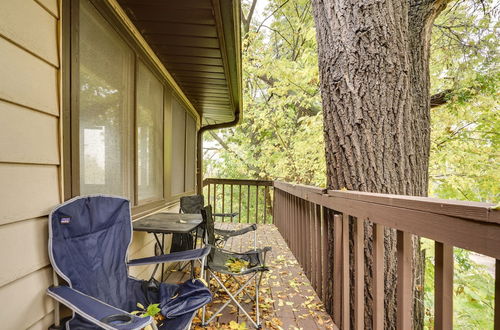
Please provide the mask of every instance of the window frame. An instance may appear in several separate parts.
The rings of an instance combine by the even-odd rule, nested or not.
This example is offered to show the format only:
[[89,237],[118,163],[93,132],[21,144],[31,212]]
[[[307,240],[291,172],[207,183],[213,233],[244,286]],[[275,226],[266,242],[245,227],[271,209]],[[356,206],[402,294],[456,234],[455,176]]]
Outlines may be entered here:
[[[187,104],[179,96],[180,91],[177,86],[173,86],[157,67],[151,55],[144,48],[109,3],[95,0],[89,0],[90,3],[133,52],[133,64],[131,70],[133,74],[130,93],[132,107],[129,125],[130,142],[127,146],[127,153],[130,157],[127,172],[127,177],[123,179],[128,181],[127,192],[131,201],[133,218],[137,218],[174,204],[178,202],[179,197],[191,194],[196,191],[196,187],[190,191],[185,191],[186,179],[184,177],[184,193],[172,195],[171,190],[172,162],[171,158],[172,128],[172,99],[177,99],[184,111],[186,116],[190,116],[194,119],[197,133],[199,128],[198,123],[199,118],[194,115]],[[62,59],[62,96],[61,100],[63,108],[62,115],[62,150],[63,184],[61,188],[64,200],[68,200],[80,194],[80,136],[79,81],[79,20],[80,0],[63,1],[62,10],[62,15],[70,19],[63,19],[61,55]],[[163,197],[159,200],[143,200],[139,205],[138,172],[138,153],[137,122],[138,111],[137,96],[137,77],[139,61],[160,81],[163,87],[163,136],[162,140],[163,160],[162,176],[163,182]],[[184,151],[184,160],[186,156],[186,145]],[[186,168],[186,159],[183,164]]]

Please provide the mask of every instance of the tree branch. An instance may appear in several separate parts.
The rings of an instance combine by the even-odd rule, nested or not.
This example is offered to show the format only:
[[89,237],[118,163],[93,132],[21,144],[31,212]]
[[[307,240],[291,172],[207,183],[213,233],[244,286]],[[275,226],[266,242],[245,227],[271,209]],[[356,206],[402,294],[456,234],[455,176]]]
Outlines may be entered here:
[[430,96],[430,107],[433,108],[440,106],[447,103],[449,101],[449,97],[451,93],[453,90],[451,89],[447,89]]

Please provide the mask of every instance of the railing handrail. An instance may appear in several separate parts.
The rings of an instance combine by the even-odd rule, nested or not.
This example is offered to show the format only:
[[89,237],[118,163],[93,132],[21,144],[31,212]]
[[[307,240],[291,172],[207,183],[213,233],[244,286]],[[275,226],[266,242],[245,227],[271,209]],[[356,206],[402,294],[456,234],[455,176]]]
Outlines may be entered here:
[[207,178],[203,180],[203,186],[205,186],[211,184],[226,184],[231,185],[229,184],[238,185],[242,185],[263,186],[272,186],[274,181],[270,180],[265,180],[243,179],[237,179],[215,178]]
[[388,227],[424,237],[440,242],[484,254],[500,260],[500,211],[493,209],[494,204],[477,202],[438,199],[432,198],[370,193],[351,191],[327,190],[316,187],[274,181],[274,188],[284,191],[292,195],[321,206],[380,224]]
[[285,187],[294,188],[295,192],[293,194],[299,197],[305,192],[313,192],[330,196],[361,201],[389,206],[393,206],[405,208],[413,210],[424,211],[445,215],[478,221],[482,221],[496,223],[500,224],[500,210],[494,210],[495,204],[483,202],[467,201],[414,196],[363,192],[359,191],[337,190],[328,190],[324,188],[299,184],[295,184],[279,181],[274,181],[274,186],[278,188],[283,188]]

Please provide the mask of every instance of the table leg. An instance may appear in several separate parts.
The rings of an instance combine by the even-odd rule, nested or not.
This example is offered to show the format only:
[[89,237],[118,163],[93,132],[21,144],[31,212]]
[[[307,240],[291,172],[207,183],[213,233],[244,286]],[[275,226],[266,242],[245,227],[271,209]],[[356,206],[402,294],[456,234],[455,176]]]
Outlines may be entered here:
[[[164,247],[164,240],[165,234],[162,233],[162,237],[161,252],[163,254],[165,254]],[[161,282],[163,282],[164,270],[164,263],[162,263],[161,266]]]

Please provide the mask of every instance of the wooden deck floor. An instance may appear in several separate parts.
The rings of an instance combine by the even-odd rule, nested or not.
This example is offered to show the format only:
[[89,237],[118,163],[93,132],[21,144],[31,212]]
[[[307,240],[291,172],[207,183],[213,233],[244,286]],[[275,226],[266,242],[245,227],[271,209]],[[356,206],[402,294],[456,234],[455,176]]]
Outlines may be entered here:
[[[334,325],[330,317],[325,311],[320,301],[298,263],[274,225],[259,225],[257,232],[257,243],[259,247],[271,246],[273,250],[267,255],[267,261],[270,271],[265,273],[260,290],[261,297],[260,302],[262,314],[262,324],[264,329],[301,329],[305,330],[314,329],[333,329]],[[251,324],[242,313],[238,313],[236,307],[231,304],[210,324],[209,329],[229,329],[228,325],[232,320],[240,323],[245,322],[249,329]],[[234,251],[244,251],[253,248],[253,234],[249,233],[244,236],[231,239],[227,244],[225,248]],[[209,305],[209,310],[214,311],[225,299],[224,295],[217,293],[213,303]],[[245,225],[223,223],[216,223],[217,228],[235,229]],[[175,274],[168,281],[174,279],[178,280],[187,275]],[[192,329],[202,329],[195,324]],[[249,306],[252,304],[243,304]]]

